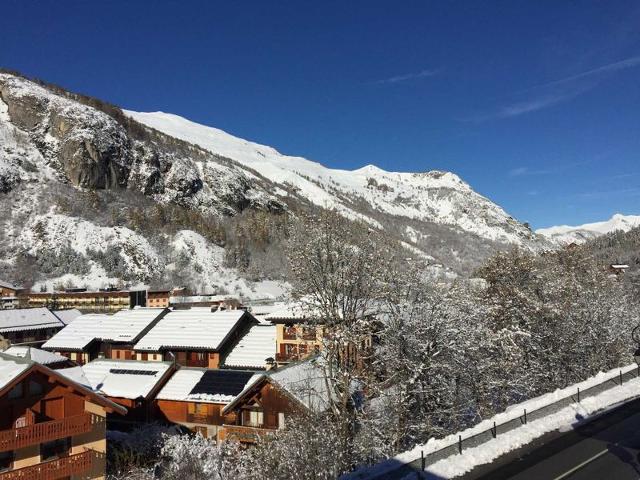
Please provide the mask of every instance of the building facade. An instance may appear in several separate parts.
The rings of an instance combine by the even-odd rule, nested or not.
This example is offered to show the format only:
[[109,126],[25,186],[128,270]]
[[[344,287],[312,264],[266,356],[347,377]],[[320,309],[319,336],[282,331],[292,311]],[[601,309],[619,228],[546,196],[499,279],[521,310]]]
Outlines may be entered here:
[[27,360],[0,354],[0,368],[3,372],[0,390],[0,480],[51,480],[64,478],[77,479],[101,479],[105,477],[106,431],[106,414],[112,412],[122,414],[127,413],[125,409],[109,401],[52,370]]

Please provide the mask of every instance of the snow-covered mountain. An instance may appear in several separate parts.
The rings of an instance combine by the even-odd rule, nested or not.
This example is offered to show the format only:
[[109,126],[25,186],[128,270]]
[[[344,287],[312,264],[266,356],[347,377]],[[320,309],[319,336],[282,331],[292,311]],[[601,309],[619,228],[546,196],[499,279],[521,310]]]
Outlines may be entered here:
[[567,226],[567,225],[544,228],[536,230],[537,233],[546,237],[557,244],[564,245],[573,243],[580,244],[592,239],[608,233],[620,230],[626,232],[635,227],[640,226],[640,215],[630,215],[614,214],[609,220],[591,223],[578,226]]
[[[221,130],[195,123],[176,115],[161,112],[147,113],[125,111],[131,118],[169,135],[199,146],[213,153],[233,160],[260,173],[275,184],[291,186],[309,201],[322,207],[336,208],[348,217],[362,219],[378,226],[377,214],[405,217],[414,220],[432,222],[457,227],[486,239],[499,242],[522,244],[532,239],[531,232],[507,214],[504,210],[476,192],[456,175],[450,172],[432,171],[421,173],[406,173],[388,172],[371,164],[353,171],[326,168],[319,163],[300,157],[284,155],[273,148],[235,137]],[[404,232],[405,236],[413,242],[414,236],[409,232]]]
[[[397,238],[410,254],[427,258],[436,270],[467,273],[495,250],[517,245],[534,250],[550,245],[452,173],[439,171],[419,173],[388,172],[371,165],[353,171],[333,169],[303,158],[284,155],[272,148],[241,139],[214,128],[197,124],[173,114],[124,111],[101,101],[31,81],[19,75],[0,73],[0,199],[2,206],[0,241],[0,272],[24,271],[24,258],[35,264],[36,277],[100,286],[122,277],[139,281],[164,280],[170,272],[206,291],[234,291],[261,296],[260,287],[272,293],[279,288],[260,279],[261,272],[252,271],[253,283],[232,266],[250,263],[245,251],[233,265],[226,260],[237,257],[235,237],[220,238],[233,233],[233,222],[224,219],[241,219],[246,212],[261,212],[268,218],[316,207],[334,208],[351,219],[361,219]],[[269,252],[256,252],[269,258]]]

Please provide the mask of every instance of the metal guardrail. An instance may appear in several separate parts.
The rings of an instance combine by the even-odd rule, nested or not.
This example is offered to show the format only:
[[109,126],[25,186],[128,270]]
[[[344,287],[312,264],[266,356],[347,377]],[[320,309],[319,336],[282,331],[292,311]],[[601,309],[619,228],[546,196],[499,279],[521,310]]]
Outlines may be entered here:
[[620,370],[620,374],[603,382],[583,390],[576,388],[576,392],[537,409],[529,410],[523,409],[521,416],[499,424],[494,423],[493,427],[463,439],[460,434],[457,442],[421,457],[407,464],[418,470],[424,470],[427,466],[456,454],[461,454],[465,449],[477,447],[501,435],[511,431],[527,423],[553,414],[572,404],[578,403],[583,399],[597,395],[608,390],[640,376],[640,369],[634,369],[624,373]]

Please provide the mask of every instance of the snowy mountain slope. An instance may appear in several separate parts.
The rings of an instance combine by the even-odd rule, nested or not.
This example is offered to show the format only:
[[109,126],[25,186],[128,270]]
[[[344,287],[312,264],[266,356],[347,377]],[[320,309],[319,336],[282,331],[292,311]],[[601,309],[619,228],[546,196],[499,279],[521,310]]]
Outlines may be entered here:
[[615,214],[609,220],[591,223],[578,226],[567,226],[567,225],[544,228],[536,230],[537,233],[546,237],[558,244],[565,245],[572,243],[580,244],[592,239],[608,233],[620,230],[626,232],[635,227],[640,226],[640,215],[629,215]]
[[[433,171],[422,173],[406,173],[388,172],[371,165],[352,171],[327,168],[318,163],[303,158],[284,155],[272,148],[235,137],[221,130],[192,122],[176,115],[159,112],[149,113],[125,111],[127,115],[140,122],[174,137],[190,142],[221,156],[233,159],[239,163],[259,172],[274,183],[292,185],[308,200],[320,206],[334,208],[353,218],[363,218],[377,226],[381,225],[376,214],[388,215],[443,224],[456,227],[492,241],[522,245],[533,241],[533,235],[526,227],[512,218],[502,209],[474,191],[456,175],[449,172]],[[365,202],[370,211],[363,211],[355,205]]]
[[[189,284],[208,293],[241,292],[246,296],[280,295],[284,285],[273,282],[282,263],[282,249],[273,242],[272,252],[249,250],[267,245],[245,247],[249,227],[265,233],[287,209],[298,213],[318,206],[335,208],[349,218],[363,219],[397,239],[410,255],[427,260],[435,277],[469,273],[496,250],[516,245],[538,250],[550,244],[449,172],[404,173],[388,172],[371,165],[353,171],[330,169],[304,158],[282,155],[271,147],[255,144],[171,114],[125,112],[101,101],[0,71],[0,199],[7,207],[0,214],[0,277],[33,271],[38,283],[65,281],[78,285],[105,286],[118,280]],[[242,241],[234,236],[244,220]]]

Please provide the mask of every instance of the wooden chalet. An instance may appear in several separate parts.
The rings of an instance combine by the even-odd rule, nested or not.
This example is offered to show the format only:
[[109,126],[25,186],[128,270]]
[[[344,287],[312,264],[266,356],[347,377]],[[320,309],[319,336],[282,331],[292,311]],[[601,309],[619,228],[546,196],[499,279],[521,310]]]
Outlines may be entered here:
[[155,398],[155,418],[160,421],[182,425],[209,438],[217,438],[218,432],[224,423],[236,423],[235,415],[233,411],[224,417],[221,410],[238,395],[243,391],[246,386],[259,376],[256,372],[237,370],[215,370],[199,368],[179,368]]
[[285,426],[287,417],[306,411],[322,412],[328,408],[329,394],[327,390],[321,360],[316,356],[303,361],[294,363],[269,371],[253,380],[236,398],[223,408],[222,415],[225,420],[234,418],[235,422],[225,423],[218,431],[218,441],[233,440],[245,443],[255,443],[260,436]]
[[64,478],[75,479],[100,479],[105,477],[106,429],[106,413],[126,414],[126,409],[74,382],[55,371],[27,359],[0,354],[0,455],[0,480],[51,480]]
[[137,308],[122,310],[112,315],[102,314],[89,314],[80,316],[44,344],[43,349],[60,353],[81,365],[101,357],[111,359],[137,359],[133,348],[135,344],[157,324],[171,310],[160,308],[135,307]]
[[11,309],[18,308],[20,300],[18,294],[23,290],[19,287],[4,281],[0,280],[0,309]]
[[28,344],[34,346],[39,346],[55,335],[65,327],[65,323],[47,308],[27,308],[21,309],[0,310],[0,335],[12,344]]
[[219,368],[223,359],[252,326],[259,323],[250,313],[242,310],[214,311],[207,307],[184,310],[174,310],[164,317],[137,342],[134,347],[137,358],[141,360],[175,360],[179,365],[191,367]]
[[316,323],[309,325],[311,319],[306,311],[301,305],[294,303],[283,307],[265,316],[266,320],[276,325],[276,361],[278,365],[283,365],[290,362],[304,359],[319,352],[322,346],[322,340],[324,333],[324,327]]

